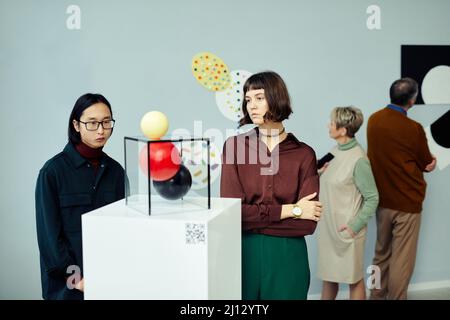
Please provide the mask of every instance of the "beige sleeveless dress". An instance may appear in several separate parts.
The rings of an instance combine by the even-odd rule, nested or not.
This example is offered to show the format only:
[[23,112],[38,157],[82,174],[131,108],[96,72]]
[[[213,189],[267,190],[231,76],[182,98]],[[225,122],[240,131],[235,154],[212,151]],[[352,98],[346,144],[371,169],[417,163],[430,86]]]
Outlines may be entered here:
[[323,215],[318,224],[318,247],[317,276],[321,279],[326,281],[352,284],[357,282],[363,278],[364,256],[364,250],[367,228],[360,231],[354,240],[346,231],[339,232],[338,229],[349,222],[359,211],[362,205],[363,199],[353,180],[353,172],[357,161],[361,158],[368,158],[359,144],[354,147],[347,150],[339,150],[337,145],[331,152],[335,157],[320,178],[320,200],[323,204]]

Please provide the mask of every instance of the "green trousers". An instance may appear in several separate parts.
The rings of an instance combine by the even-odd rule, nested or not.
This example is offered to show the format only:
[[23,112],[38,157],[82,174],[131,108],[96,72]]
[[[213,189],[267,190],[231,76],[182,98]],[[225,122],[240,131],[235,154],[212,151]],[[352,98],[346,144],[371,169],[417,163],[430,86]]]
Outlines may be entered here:
[[306,300],[310,282],[310,273],[306,243],[304,237],[294,237],[296,238],[269,236],[260,234],[242,233],[242,299],[247,300],[257,300],[261,299],[268,300]]

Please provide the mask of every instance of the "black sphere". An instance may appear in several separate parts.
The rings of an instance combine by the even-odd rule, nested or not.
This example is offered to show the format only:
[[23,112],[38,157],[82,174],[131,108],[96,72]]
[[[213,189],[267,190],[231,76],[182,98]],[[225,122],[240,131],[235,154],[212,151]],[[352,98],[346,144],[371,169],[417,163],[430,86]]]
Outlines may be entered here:
[[184,165],[180,165],[178,172],[171,178],[167,180],[163,181],[157,181],[153,180],[153,185],[158,193],[160,195],[164,198],[170,200],[176,200],[181,198],[190,190],[192,183],[192,178],[190,173],[188,169]]

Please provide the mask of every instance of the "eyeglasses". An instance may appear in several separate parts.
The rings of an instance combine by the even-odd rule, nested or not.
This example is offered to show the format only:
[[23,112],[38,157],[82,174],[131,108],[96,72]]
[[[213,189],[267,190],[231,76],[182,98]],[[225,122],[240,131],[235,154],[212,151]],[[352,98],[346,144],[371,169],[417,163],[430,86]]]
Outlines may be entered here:
[[80,120],[77,122],[83,123],[88,131],[97,131],[101,123],[103,129],[105,130],[109,130],[113,128],[115,123],[115,120],[111,119],[112,120],[105,120],[100,122],[98,121],[94,121],[84,122]]

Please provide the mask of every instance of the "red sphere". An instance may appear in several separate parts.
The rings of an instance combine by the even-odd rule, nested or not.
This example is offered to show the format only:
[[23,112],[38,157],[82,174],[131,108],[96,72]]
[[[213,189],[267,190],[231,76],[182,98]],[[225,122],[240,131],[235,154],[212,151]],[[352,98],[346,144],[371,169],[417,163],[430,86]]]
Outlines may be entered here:
[[148,156],[147,145],[143,147],[140,153],[140,168],[146,176],[148,172],[147,162],[150,161],[150,177],[156,181],[164,181],[170,179],[179,171],[181,160],[178,150],[175,145],[169,142],[155,142],[150,144],[149,148],[150,150],[150,156]]

